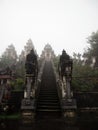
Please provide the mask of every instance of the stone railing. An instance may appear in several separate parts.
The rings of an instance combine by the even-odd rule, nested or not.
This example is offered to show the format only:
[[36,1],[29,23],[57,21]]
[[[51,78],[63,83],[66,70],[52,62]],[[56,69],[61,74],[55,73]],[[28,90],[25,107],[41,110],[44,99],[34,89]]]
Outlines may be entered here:
[[43,72],[44,64],[45,66],[45,61],[43,61],[38,74],[36,87],[35,88],[35,99],[37,100],[39,94],[41,81],[42,76]]
[[76,108],[77,110],[76,100],[73,98],[70,86],[70,79],[69,78],[67,79],[63,79],[63,81],[62,81],[60,76],[59,75],[56,71],[56,68],[54,66],[53,61],[52,63],[54,70],[55,77],[57,86],[58,94],[61,106],[61,111],[62,109],[63,116],[67,118],[67,117],[70,118],[68,117],[75,118],[76,118]]

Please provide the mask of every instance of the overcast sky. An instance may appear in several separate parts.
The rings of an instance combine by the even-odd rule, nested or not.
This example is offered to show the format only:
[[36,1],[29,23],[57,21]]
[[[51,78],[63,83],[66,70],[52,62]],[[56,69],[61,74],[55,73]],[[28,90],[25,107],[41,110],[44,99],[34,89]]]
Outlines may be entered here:
[[86,39],[92,32],[96,32],[98,29],[98,0],[0,0],[0,53],[1,55],[12,42],[15,47],[19,55],[24,46],[30,37],[31,38],[36,49],[38,54],[40,54],[44,47],[47,43],[51,44],[51,45],[53,49],[56,54],[60,54],[64,48],[71,56],[74,52],[78,53],[83,53],[84,49],[87,45],[87,39]]

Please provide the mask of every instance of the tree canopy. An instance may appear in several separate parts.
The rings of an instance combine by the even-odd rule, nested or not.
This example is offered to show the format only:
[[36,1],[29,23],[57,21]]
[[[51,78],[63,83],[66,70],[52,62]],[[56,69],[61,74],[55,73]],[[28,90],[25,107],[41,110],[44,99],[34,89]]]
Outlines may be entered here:
[[84,52],[83,57],[86,58],[87,58],[88,63],[90,63],[94,61],[95,58],[95,61],[94,66],[97,67],[98,67],[98,31],[95,32],[94,32],[86,39],[89,41],[87,41],[89,45],[88,49]]

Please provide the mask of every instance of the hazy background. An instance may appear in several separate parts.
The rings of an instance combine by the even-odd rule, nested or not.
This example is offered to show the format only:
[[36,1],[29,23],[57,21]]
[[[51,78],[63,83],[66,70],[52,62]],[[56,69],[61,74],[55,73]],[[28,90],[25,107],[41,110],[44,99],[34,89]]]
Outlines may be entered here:
[[30,37],[31,38],[36,49],[38,54],[40,55],[46,43],[52,44],[51,45],[56,54],[60,54],[63,48],[64,49],[72,56],[73,52],[79,53],[77,52],[82,53],[87,45],[87,39],[86,39],[92,32],[96,32],[98,29],[98,0],[0,0],[0,54],[2,54],[9,44],[10,45],[12,42],[15,47],[19,55],[24,46]]

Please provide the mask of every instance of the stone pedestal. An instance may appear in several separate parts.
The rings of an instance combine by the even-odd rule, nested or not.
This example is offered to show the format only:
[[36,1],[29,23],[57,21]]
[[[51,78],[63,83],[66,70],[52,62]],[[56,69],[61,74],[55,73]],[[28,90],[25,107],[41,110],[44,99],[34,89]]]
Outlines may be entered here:
[[35,109],[35,100],[33,99],[23,99],[22,102],[21,106],[21,110],[30,110],[34,111]]
[[35,99],[23,99],[21,105],[22,117],[22,121],[25,123],[30,123],[32,120],[33,122],[33,120],[35,116]]
[[62,113],[64,118],[67,122],[68,123],[74,123],[76,120],[76,116],[77,118],[76,112],[77,108],[76,101],[75,99],[62,99],[61,103],[62,109]]
[[61,103],[62,109],[62,110],[66,111],[65,110],[73,109],[77,109],[76,100],[74,99],[69,98],[71,99],[64,98],[66,99],[62,99]]

